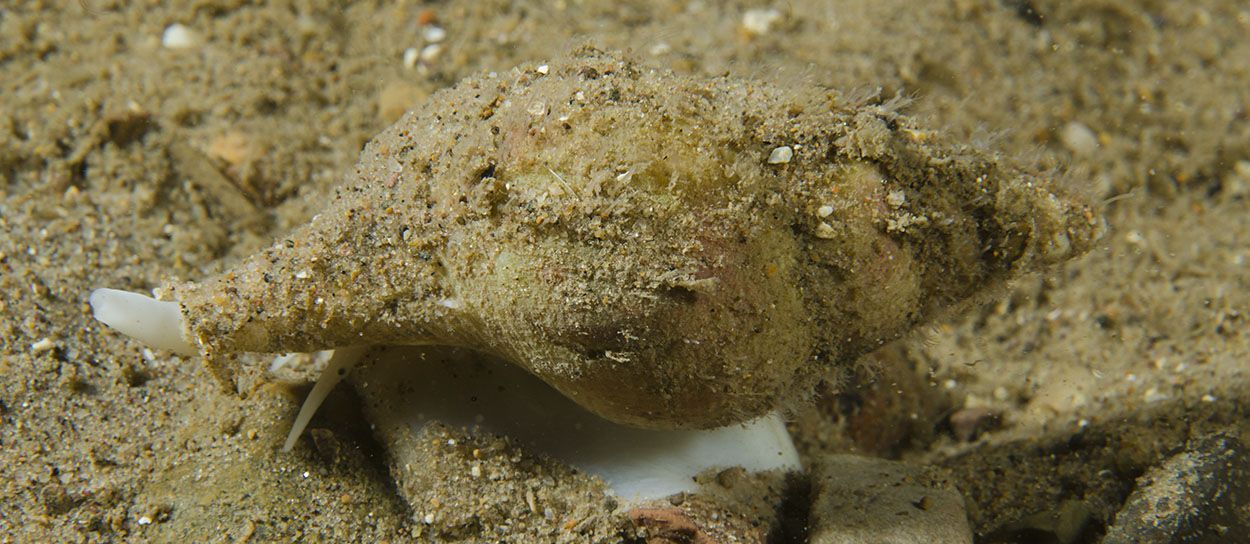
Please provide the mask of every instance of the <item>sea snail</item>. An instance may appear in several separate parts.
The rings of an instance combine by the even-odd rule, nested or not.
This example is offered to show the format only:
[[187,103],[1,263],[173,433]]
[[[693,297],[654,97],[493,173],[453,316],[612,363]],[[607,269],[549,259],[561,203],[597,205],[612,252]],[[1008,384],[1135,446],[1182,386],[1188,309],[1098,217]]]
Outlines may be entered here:
[[440,344],[472,348],[517,364],[589,410],[614,422],[648,428],[708,428],[758,417],[803,395],[825,366],[843,364],[1018,272],[1059,262],[1089,249],[1103,228],[1091,209],[1052,192],[1045,181],[976,149],[952,144],[884,104],[805,85],[780,86],[728,77],[691,77],[641,66],[614,54],[584,46],[560,61],[466,79],[409,113],[366,145],[358,165],[312,222],[219,276],[163,289],[167,302],[128,330],[114,291],[98,291],[91,300],[102,320],[159,347],[214,357],[233,352],[303,352],[356,346]]

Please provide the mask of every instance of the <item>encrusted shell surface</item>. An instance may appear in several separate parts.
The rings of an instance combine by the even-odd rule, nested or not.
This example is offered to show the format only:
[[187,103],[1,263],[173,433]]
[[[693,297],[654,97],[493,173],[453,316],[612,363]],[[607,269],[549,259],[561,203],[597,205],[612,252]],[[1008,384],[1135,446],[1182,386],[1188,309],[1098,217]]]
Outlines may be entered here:
[[[712,427],[761,415],[805,390],[825,366],[842,364],[898,336],[951,304],[963,301],[1019,271],[1064,260],[1089,248],[1101,226],[1090,210],[1051,193],[1044,181],[1002,164],[985,152],[952,144],[883,104],[849,101],[832,90],[733,79],[688,77],[641,66],[611,54],[583,47],[542,72],[528,68],[471,78],[439,94],[368,143],[355,170],[312,222],[218,277],[172,287],[193,337],[205,353],[306,351],[365,344],[450,344],[492,353],[525,368],[587,408],[614,421],[646,427]],[[769,159],[783,145],[791,150],[785,163]]]

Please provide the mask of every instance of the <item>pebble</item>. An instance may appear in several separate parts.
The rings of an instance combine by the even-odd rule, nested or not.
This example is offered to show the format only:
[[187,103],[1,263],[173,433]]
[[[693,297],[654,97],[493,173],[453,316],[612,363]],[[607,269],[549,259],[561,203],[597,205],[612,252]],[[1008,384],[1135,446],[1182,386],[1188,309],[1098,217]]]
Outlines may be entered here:
[[768,33],[774,24],[782,18],[781,12],[774,8],[758,8],[748,10],[743,14],[741,26],[744,31],[750,35],[764,35]]
[[772,150],[767,160],[768,164],[780,164],[789,163],[793,157],[793,149],[789,146],[781,146]]
[[45,337],[32,344],[30,348],[33,353],[42,353],[51,350],[55,347],[55,343],[48,338]]
[[1080,122],[1076,121],[1071,121],[1064,126],[1059,135],[1061,142],[1074,154],[1080,156],[1089,156],[1094,154],[1098,150],[1099,146],[1098,138],[1092,129]]
[[200,44],[200,37],[198,33],[185,25],[175,23],[165,28],[162,38],[162,46],[166,48],[175,49],[182,49],[194,47]]
[[833,239],[837,237],[837,233],[829,223],[822,222],[817,225],[815,234],[818,238],[825,239]]
[[411,68],[415,67],[420,56],[420,51],[414,47],[409,47],[403,52],[402,61],[403,65],[407,68]]
[[422,31],[422,36],[425,41],[431,43],[435,43],[443,41],[447,34],[443,28],[436,26],[427,26]]
[[255,140],[247,134],[242,132],[231,130],[215,137],[211,140],[206,151],[208,156],[223,161],[232,168],[240,168],[246,163],[256,159],[262,154],[259,146]]
[[810,544],[861,544],[972,543],[972,536],[962,496],[954,489],[946,487],[926,476],[923,469],[890,460],[836,453],[817,460],[812,472],[814,501],[811,509]]
[[419,57],[421,61],[428,63],[435,61],[441,54],[443,50],[443,46],[440,44],[433,44],[427,45],[420,50]]
[[1245,535],[1250,535],[1250,463],[1250,453],[1240,441],[1228,435],[1215,434],[1191,443],[1188,450],[1171,457],[1139,478],[1136,487],[1117,514],[1102,544],[1158,544],[1182,542],[1240,542]]

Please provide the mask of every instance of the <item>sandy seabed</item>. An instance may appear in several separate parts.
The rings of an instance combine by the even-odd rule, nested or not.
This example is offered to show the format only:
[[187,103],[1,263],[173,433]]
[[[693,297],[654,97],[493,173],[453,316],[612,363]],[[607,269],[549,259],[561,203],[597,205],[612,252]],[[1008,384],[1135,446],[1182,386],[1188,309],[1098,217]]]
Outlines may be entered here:
[[806,459],[846,450],[936,466],[962,492],[979,542],[1010,542],[1040,532],[1095,543],[1141,475],[1195,439],[1217,432],[1246,439],[1250,403],[1250,63],[1250,7],[1239,1],[1020,0],[741,2],[414,2],[333,4],[319,0],[253,4],[229,0],[175,3],[86,1],[24,2],[0,12],[0,541],[479,541],[486,533],[505,541],[620,541],[622,524],[598,483],[557,463],[529,457],[503,441],[461,436],[458,449],[430,451],[430,472],[449,483],[483,462],[507,485],[434,485],[424,500],[460,513],[427,523],[399,496],[355,398],[346,390],[332,397],[305,446],[288,455],[276,451],[304,393],[308,374],[272,382],[253,375],[241,394],[226,394],[197,361],[146,350],[93,322],[86,299],[96,286],[146,291],[172,278],[199,279],[254,252],[316,213],[368,139],[438,90],[470,75],[552,58],[578,42],[627,51],[640,62],[689,74],[722,74],[910,98],[906,111],[928,125],[996,150],[1006,159],[1052,170],[1062,182],[1102,204],[1111,230],[1094,252],[1049,273],[1021,278],[997,298],[871,354],[852,383],[820,390],[811,404],[791,416],[793,433]]

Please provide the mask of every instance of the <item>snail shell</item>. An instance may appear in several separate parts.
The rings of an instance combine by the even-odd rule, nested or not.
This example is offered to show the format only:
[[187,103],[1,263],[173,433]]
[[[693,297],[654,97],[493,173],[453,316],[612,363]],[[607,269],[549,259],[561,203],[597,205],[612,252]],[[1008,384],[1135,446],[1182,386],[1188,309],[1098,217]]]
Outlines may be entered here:
[[826,366],[845,363],[1021,270],[1059,261],[1089,248],[1101,225],[1088,209],[1052,195],[1041,180],[999,164],[985,153],[948,144],[887,106],[852,102],[825,88],[776,86],[726,77],[700,79],[647,68],[587,46],[548,66],[467,79],[406,116],[367,145],[357,166],[320,215],[279,242],[221,275],[168,290],[180,302],[187,334],[203,353],[309,351],[356,345],[447,344],[489,352],[528,370],[586,408],[616,422],[652,428],[707,428],[763,415],[810,385]]

